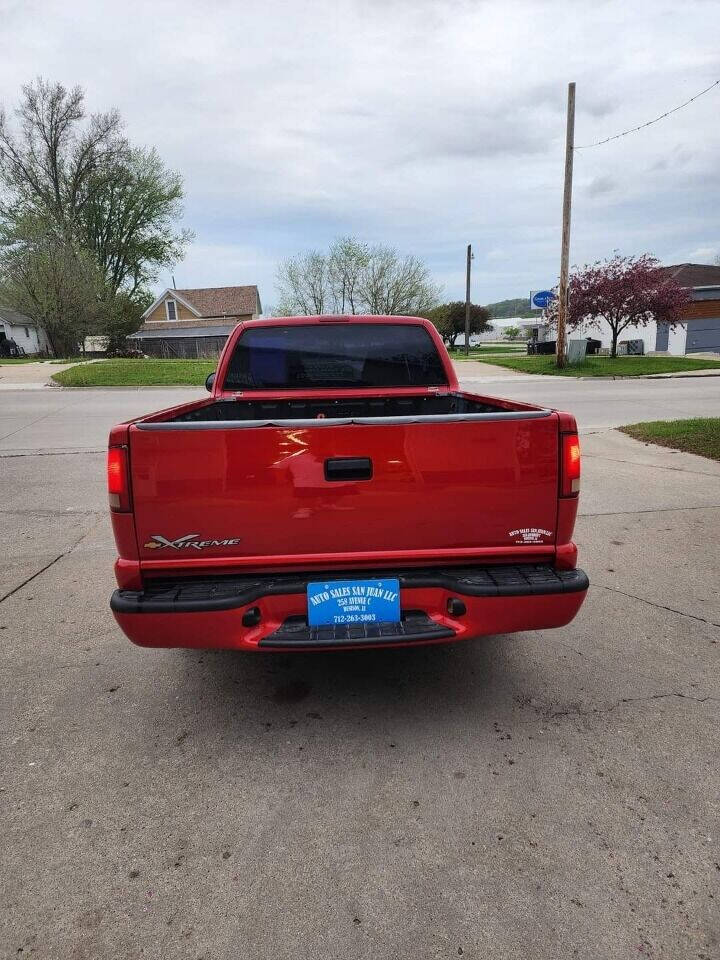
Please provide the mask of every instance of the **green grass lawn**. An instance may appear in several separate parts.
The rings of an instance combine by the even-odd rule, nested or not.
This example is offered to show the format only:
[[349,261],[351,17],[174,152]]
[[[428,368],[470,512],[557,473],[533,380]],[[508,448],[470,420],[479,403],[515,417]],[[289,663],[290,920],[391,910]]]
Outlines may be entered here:
[[720,418],[698,418],[681,420],[644,422],[620,427],[621,431],[639,440],[692,453],[720,461]]
[[467,357],[462,346],[449,353],[452,360],[483,360],[487,355],[502,354],[520,354],[525,355],[527,349],[524,345],[511,343],[506,345],[498,344],[485,345],[478,347],[472,347]]
[[689,357],[672,357],[660,356],[656,357],[636,356],[614,358],[595,356],[587,357],[583,363],[559,369],[555,366],[555,356],[527,356],[516,358],[512,357],[498,358],[488,357],[486,362],[531,374],[538,374],[577,377],[622,376],[638,376],[652,374],[720,368],[720,361],[693,359]]
[[0,358],[0,365],[5,365],[24,364],[38,362],[38,360],[41,360],[45,358],[27,357],[20,357],[16,358]]
[[54,374],[52,379],[59,384],[66,387],[184,385],[203,387],[207,376],[216,369],[216,361],[148,359],[115,359],[88,363],[84,363]]

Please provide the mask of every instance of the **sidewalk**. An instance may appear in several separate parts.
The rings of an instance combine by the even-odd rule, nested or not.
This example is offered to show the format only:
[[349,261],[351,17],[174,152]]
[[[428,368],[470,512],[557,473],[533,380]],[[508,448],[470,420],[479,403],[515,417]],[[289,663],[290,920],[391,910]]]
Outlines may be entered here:
[[0,364],[0,390],[40,390],[57,386],[50,379],[52,375],[74,366],[78,362],[73,362],[65,364],[58,364],[48,361],[40,361],[32,363],[16,364]]
[[486,380],[490,378],[498,380],[513,379],[544,379],[544,377],[537,376],[533,377],[522,372],[480,361],[470,360],[466,361],[452,361],[458,380],[470,380],[479,379]]
[[720,377],[720,369],[690,370],[652,374],[596,376],[561,377],[550,374],[530,374],[485,362],[475,361],[454,361],[453,365],[459,381],[468,382],[477,381],[487,383],[511,380],[528,382],[541,380],[545,381],[557,379],[583,381],[598,381],[664,379],[701,378],[706,377]]

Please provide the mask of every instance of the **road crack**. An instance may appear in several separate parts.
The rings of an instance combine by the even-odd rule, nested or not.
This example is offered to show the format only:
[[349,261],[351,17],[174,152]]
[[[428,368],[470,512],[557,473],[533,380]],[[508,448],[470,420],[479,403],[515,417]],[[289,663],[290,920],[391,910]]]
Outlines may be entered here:
[[100,521],[98,521],[90,526],[71,546],[50,561],[15,587],[0,597],[0,604],[14,595],[28,584],[36,579],[62,559],[68,556],[79,546],[81,542],[95,530]]
[[90,448],[79,450],[75,449],[64,451],[57,450],[55,451],[31,451],[0,453],[0,459],[55,456],[78,456],[90,454],[99,454],[106,453],[107,448]]
[[637,461],[621,459],[583,451],[583,459],[599,459],[614,463],[618,463],[645,468],[685,473],[696,475],[715,477],[720,480],[720,475],[717,473],[705,471],[687,469],[679,466],[669,466]]
[[720,504],[700,505],[702,506],[684,507],[652,508],[635,510],[586,513],[581,511],[578,516],[581,518],[589,517],[622,516],[630,516],[638,514],[672,513],[679,512],[720,509]]
[[715,701],[720,702],[720,697],[709,696],[701,697],[695,697],[691,695],[674,691],[671,692],[655,694],[644,697],[637,697],[623,698],[608,708],[597,712],[607,713],[612,711],[622,704],[639,702],[643,702],[671,698],[677,698],[689,700],[698,703],[703,703],[711,701]]
[[599,587],[606,590],[623,596],[627,598],[636,600],[660,610],[671,612],[676,614],[711,626],[720,627],[720,622],[713,621],[697,615],[690,614],[676,608],[649,600],[643,597],[628,593],[617,588],[593,581],[592,587]]
[[53,517],[64,517],[68,518],[88,516],[107,516],[108,510],[76,509],[55,510],[47,509],[31,509],[33,508],[21,509],[0,509],[0,515],[34,517],[42,518]]
[[688,700],[698,703],[715,702],[720,702],[720,698],[712,696],[698,697],[678,692],[670,692],[654,694],[642,697],[628,697],[622,698],[609,706],[604,708],[593,708],[584,710],[578,707],[555,711],[548,711],[547,716],[551,719],[573,716],[589,717],[607,714],[626,704],[676,698]]

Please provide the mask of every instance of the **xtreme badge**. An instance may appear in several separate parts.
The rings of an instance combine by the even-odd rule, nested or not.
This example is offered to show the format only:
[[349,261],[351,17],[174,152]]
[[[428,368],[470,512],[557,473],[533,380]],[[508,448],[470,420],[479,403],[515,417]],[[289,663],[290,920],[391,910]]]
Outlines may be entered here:
[[162,535],[151,535],[151,539],[143,545],[148,549],[156,549],[167,548],[176,550],[191,549],[200,550],[217,547],[228,546],[236,546],[241,542],[241,538],[233,538],[201,540],[199,534],[187,534],[171,541]]

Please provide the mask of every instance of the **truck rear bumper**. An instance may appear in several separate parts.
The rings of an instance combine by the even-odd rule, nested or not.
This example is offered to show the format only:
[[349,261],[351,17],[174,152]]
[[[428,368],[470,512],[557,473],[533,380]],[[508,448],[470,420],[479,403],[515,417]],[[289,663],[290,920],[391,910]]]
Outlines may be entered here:
[[[307,623],[307,582],[338,577],[337,573],[225,576],[148,581],[144,591],[115,590],[110,601],[115,618],[129,639],[140,646],[238,649],[256,651],[351,649],[446,643],[484,635],[560,627],[572,621],[582,604],[590,583],[582,570],[560,570],[548,565],[529,564],[500,566],[383,570],[378,576],[400,578],[402,617],[401,624],[357,624],[310,628]],[[353,576],[342,570],[343,580]],[[367,578],[368,570],[357,575]]]

